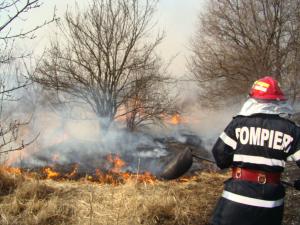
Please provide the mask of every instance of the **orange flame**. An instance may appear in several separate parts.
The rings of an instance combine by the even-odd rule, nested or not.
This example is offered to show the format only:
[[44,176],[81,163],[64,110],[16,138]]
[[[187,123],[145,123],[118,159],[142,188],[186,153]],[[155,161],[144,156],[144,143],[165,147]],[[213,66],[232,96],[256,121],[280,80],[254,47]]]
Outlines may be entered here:
[[2,167],[0,168],[7,172],[11,174],[21,175],[22,173],[21,169],[20,168],[8,167]]
[[123,178],[117,175],[119,174],[107,173],[103,173],[100,169],[96,169],[95,174],[96,172],[96,177],[97,177],[96,181],[102,184],[111,184],[115,186],[117,186],[117,185],[122,183],[125,182],[120,179]]
[[60,174],[52,169],[53,168],[48,167],[46,168],[44,168],[43,171],[46,176],[47,174],[47,179],[53,179],[58,177],[59,175],[60,177]]
[[[127,172],[123,173],[103,173],[100,169],[96,169],[95,173],[97,178],[96,181],[102,184],[111,184],[114,186],[120,185],[130,181],[141,183],[150,184],[154,184],[157,180],[155,176],[148,172],[146,172],[142,174],[132,174]],[[88,177],[88,180],[92,181],[92,177]]]
[[[78,173],[79,164],[74,164],[70,172],[63,174],[60,173],[50,166],[46,167],[38,171],[44,175],[43,177],[45,179],[53,179],[57,181],[62,180],[70,179],[74,179],[83,181],[96,182],[102,184],[110,184],[115,186],[129,182],[135,182],[147,184],[153,184],[157,181],[156,177],[149,172],[140,173],[122,172],[121,173],[121,169],[126,165],[126,162],[121,159],[119,155],[109,154],[106,158],[108,163],[112,166],[110,170],[104,172],[99,169],[96,169],[94,174],[87,174],[83,177],[75,176],[79,174]],[[41,178],[41,176],[37,176],[37,172],[27,172],[21,171],[23,170],[19,168],[7,167],[0,167],[5,171],[11,174],[19,174],[29,178],[33,178],[37,177]]]
[[146,172],[142,174],[138,174],[137,177],[137,181],[145,183],[153,184],[157,181],[156,177],[149,172]]
[[79,164],[75,164],[74,168],[73,169],[70,173],[65,176],[69,178],[69,179],[75,177],[77,173],[79,166]]
[[164,119],[166,123],[173,125],[178,125],[183,123],[187,123],[187,118],[183,117],[180,113],[174,113],[172,116],[168,115],[167,114],[163,116]]
[[109,154],[107,157],[108,162],[112,164],[112,170],[111,168],[110,172],[115,173],[119,173],[121,170],[126,164],[120,157],[119,155],[115,155]]
[[174,125],[177,125],[181,123],[182,121],[182,120],[181,116],[177,113],[175,114],[171,117],[170,123]]

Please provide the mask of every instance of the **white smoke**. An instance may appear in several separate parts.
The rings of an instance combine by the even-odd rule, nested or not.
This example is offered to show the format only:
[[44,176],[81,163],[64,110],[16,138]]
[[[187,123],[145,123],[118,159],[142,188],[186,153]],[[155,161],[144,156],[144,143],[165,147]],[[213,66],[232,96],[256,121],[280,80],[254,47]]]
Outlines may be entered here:
[[[19,95],[27,97],[18,101],[18,106],[14,105],[13,113],[15,117],[24,118],[29,118],[32,114],[32,119],[30,123],[22,129],[21,138],[26,142],[39,135],[36,141],[31,145],[20,152],[10,154],[8,162],[18,166],[28,164],[28,165],[45,166],[54,161],[62,164],[66,163],[83,161],[94,162],[101,156],[111,153],[123,155],[133,162],[128,167],[132,171],[137,170],[139,162],[137,161],[142,160],[141,164],[153,171],[159,171],[159,158],[167,156],[168,152],[164,143],[161,139],[172,138],[179,143],[188,143],[191,134],[199,138],[199,144],[197,139],[194,139],[195,145],[200,145],[209,152],[217,138],[231,120],[239,111],[243,102],[238,102],[221,110],[200,107],[200,99],[197,98],[197,94],[189,88],[185,95],[181,96],[182,123],[178,125],[152,126],[150,129],[139,132],[128,132],[125,128],[124,122],[118,121],[112,125],[110,129],[106,132],[102,132],[99,121],[106,118],[98,118],[88,106],[78,101],[65,105],[54,104],[51,98],[39,89],[31,90],[27,90]],[[58,159],[52,159],[59,155]]]
[[[111,125],[110,129],[104,132],[101,128],[99,124],[107,119],[105,118],[99,118],[94,114],[90,108],[81,102],[77,101],[64,105],[54,103],[51,98],[40,90],[33,90],[22,90],[26,93],[21,95],[26,96],[18,101],[18,106],[14,111],[14,116],[21,118],[32,116],[31,122],[23,128],[20,133],[21,137],[26,143],[38,135],[37,140],[32,144],[21,151],[10,153],[6,164],[15,166],[32,167],[47,166],[56,163],[60,164],[79,163],[96,166],[101,164],[104,157],[109,154],[116,154],[127,157],[129,164],[124,168],[135,172],[138,168],[155,172],[160,169],[158,158],[168,155],[163,145],[154,141],[153,136],[142,132],[128,132],[125,126],[125,121],[117,121]],[[139,160],[142,165],[137,165]],[[138,147],[141,150],[137,151]]]

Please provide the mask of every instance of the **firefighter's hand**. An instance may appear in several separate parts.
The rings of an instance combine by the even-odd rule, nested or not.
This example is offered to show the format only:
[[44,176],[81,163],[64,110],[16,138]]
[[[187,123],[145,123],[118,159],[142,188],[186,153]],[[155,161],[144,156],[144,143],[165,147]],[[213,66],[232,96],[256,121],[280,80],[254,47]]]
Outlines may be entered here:
[[296,180],[294,182],[294,188],[298,190],[300,190],[300,179]]

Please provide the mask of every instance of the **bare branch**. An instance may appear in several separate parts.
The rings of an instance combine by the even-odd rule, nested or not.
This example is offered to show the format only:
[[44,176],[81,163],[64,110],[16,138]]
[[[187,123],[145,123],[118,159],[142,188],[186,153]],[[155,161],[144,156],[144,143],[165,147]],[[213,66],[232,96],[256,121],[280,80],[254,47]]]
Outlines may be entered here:
[[[37,72],[31,79],[49,89],[56,90],[72,95],[84,101],[92,108],[97,116],[107,118],[110,122],[118,117],[122,108],[132,112],[133,111],[125,106],[135,97],[142,94],[141,88],[146,90],[147,85],[155,90],[162,88],[153,84],[160,85],[164,82],[161,76],[162,64],[155,52],[163,37],[161,33],[149,39],[153,26],[152,21],[156,0],[146,0],[142,1],[132,0],[127,1],[123,0],[93,0],[88,9],[81,13],[78,7],[75,13],[67,11],[64,18],[59,27],[65,41],[54,41],[40,64]],[[144,104],[145,110],[148,106],[144,103],[150,99],[150,91],[147,96],[138,96]],[[163,105],[162,97],[155,100],[160,101],[160,107]],[[135,86],[139,82],[144,85]],[[159,106],[153,104],[152,109]]]
[[[273,76],[282,82],[286,90],[294,93],[296,99],[300,98],[300,93],[296,91],[295,86],[299,86],[299,76],[297,71],[299,66],[299,57],[297,52],[300,42],[298,29],[300,24],[299,13],[300,0],[256,0],[252,1],[242,0],[212,0],[207,12],[199,16],[199,27],[191,44],[192,55],[189,60],[189,67],[192,77],[198,81],[203,104],[207,106],[222,106],[227,100],[247,96],[248,88],[254,80],[262,76],[269,75]],[[290,83],[293,79],[294,85]],[[294,78],[298,76],[298,80]]]
[[23,59],[29,57],[32,53],[22,53],[16,54],[16,42],[18,39],[29,38],[31,39],[35,37],[35,31],[56,20],[55,11],[51,20],[46,20],[41,24],[29,29],[17,30],[15,24],[19,21],[26,22],[26,16],[29,15],[32,10],[39,8],[41,4],[40,0],[14,0],[8,1],[4,0],[0,0],[0,12],[1,16],[0,29],[0,48],[1,50],[0,57],[1,75],[0,82],[0,154],[20,150],[24,148],[36,140],[37,136],[28,142],[20,141],[19,132],[20,127],[27,125],[31,121],[22,122],[18,119],[11,119],[12,117],[11,113],[4,112],[7,107],[6,102],[18,101],[20,97],[16,93],[16,91],[31,84],[31,82],[19,69],[18,63]]
[[0,155],[6,153],[12,152],[14,151],[18,151],[22,150],[36,141],[40,134],[39,134],[35,136],[31,141],[24,143],[24,141],[22,141],[21,145],[17,146],[19,147],[13,148],[8,149],[10,150],[0,151]]

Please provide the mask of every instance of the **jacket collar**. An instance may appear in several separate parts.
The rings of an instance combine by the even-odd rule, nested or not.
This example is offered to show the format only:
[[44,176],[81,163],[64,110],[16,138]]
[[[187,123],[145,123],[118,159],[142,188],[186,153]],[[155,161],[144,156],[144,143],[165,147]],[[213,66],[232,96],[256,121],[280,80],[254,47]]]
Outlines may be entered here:
[[265,114],[271,114],[276,115],[283,114],[290,115],[293,113],[293,109],[291,105],[286,101],[270,101],[258,100],[253,98],[249,98],[244,104],[241,109],[241,110],[238,114],[238,115],[247,116],[260,113]]

